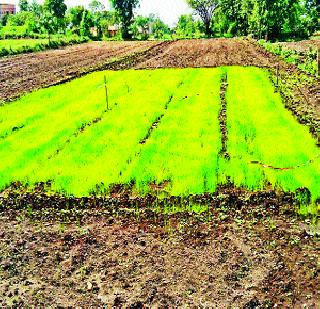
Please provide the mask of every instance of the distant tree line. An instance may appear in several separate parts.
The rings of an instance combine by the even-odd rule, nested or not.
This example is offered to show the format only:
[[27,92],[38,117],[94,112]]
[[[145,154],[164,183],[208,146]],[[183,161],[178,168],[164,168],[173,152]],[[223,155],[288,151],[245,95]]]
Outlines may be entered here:
[[[192,38],[218,36],[246,36],[250,35],[257,38],[266,38],[271,40],[308,37],[319,29],[320,0],[185,0],[194,10],[194,14],[181,15],[176,26],[171,28],[153,14],[147,17],[133,14],[139,4],[139,0],[105,0],[101,2],[97,0],[92,0],[87,7],[81,6],[72,7],[68,9],[64,0],[45,0],[43,5],[39,4],[34,0],[19,0],[20,11],[15,15],[5,15],[1,21],[0,26],[13,27],[23,27],[28,34],[56,34],[75,34],[79,36],[94,36],[98,38],[110,36],[109,27],[114,26],[121,31],[118,35],[124,39],[141,39]],[[111,9],[107,10],[103,3],[111,3]]]
[[186,0],[189,5],[197,12],[205,26],[205,33],[209,36],[215,35],[220,36],[224,35],[229,36],[244,36],[251,35],[258,38],[266,38],[271,40],[293,38],[303,38],[312,35],[315,31],[319,29],[320,0]]

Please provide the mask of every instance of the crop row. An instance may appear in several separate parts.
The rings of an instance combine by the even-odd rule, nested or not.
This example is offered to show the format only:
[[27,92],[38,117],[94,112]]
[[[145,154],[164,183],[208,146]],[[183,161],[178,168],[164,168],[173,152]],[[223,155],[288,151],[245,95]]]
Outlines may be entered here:
[[[0,190],[17,181],[33,186],[40,182],[50,182],[52,191],[78,196],[87,196],[93,194],[108,194],[112,185],[123,184],[131,186],[132,193],[139,195],[152,191],[168,195],[200,194],[204,192],[215,192],[218,184],[231,183],[237,186],[257,190],[269,187],[291,191],[307,186],[315,200],[320,197],[320,160],[315,160],[305,166],[299,166],[317,156],[319,152],[314,140],[306,128],[298,124],[292,116],[284,107],[265,71],[255,68],[229,67],[231,68],[139,71],[110,71],[94,73],[66,84],[44,89],[25,96],[12,104],[0,107]],[[223,109],[223,126],[228,134],[223,150],[229,156],[221,156],[223,138],[221,115]],[[103,75],[106,75],[110,110],[106,110],[106,100]],[[221,91],[226,102],[221,108]],[[286,171],[266,167],[291,168]]]

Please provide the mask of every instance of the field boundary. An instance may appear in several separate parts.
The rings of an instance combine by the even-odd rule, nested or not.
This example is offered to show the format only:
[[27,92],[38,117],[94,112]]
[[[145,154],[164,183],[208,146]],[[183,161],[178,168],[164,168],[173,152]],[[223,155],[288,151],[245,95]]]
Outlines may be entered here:
[[277,167],[270,165],[265,164],[259,161],[255,161],[255,160],[250,161],[251,164],[254,164],[262,166],[260,167],[276,170],[280,170],[284,171],[288,170],[292,170],[307,166],[308,165],[313,164],[319,157],[320,159],[320,153],[312,159],[307,161],[306,163],[294,166],[288,167]]
[[219,118],[220,131],[221,135],[221,150],[219,155],[225,157],[226,159],[230,159],[230,155],[228,154],[227,147],[228,136],[227,119],[227,103],[226,96],[228,85],[228,79],[227,72],[223,72],[223,75],[221,76],[220,87],[220,103],[221,107],[220,109],[218,118]]

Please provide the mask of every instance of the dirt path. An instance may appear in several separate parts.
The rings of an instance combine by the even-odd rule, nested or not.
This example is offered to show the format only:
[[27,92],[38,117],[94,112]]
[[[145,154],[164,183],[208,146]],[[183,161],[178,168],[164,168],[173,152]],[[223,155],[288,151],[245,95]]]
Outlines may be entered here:
[[84,306],[97,305],[122,306],[140,308],[144,305],[165,306],[208,306],[222,308],[234,307],[249,308],[271,308],[275,306],[295,308],[316,308],[320,303],[319,287],[318,258],[320,251],[318,238],[311,236],[309,226],[299,222],[293,213],[290,196],[276,196],[272,192],[259,195],[237,195],[224,192],[222,201],[221,197],[198,197],[204,201],[211,200],[210,207],[203,215],[187,212],[174,215],[166,215],[155,213],[145,206],[148,201],[141,200],[139,213],[123,200],[119,200],[116,207],[94,207],[94,198],[85,201],[90,208],[78,206],[73,202],[66,208],[56,204],[53,198],[51,205],[56,209],[36,205],[36,209],[14,210],[1,210],[0,219],[0,304],[23,306],[38,305]]

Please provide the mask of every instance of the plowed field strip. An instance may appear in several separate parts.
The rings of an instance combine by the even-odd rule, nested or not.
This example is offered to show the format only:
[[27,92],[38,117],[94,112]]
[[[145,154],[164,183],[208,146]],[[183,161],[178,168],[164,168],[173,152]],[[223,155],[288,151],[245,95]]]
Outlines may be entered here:
[[0,102],[16,98],[23,93],[58,83],[87,72],[103,68],[106,64],[116,58],[131,55],[138,52],[143,52],[153,46],[162,43],[146,42],[126,42],[100,43],[96,42],[68,48],[62,50],[39,53],[7,58],[0,60]]

